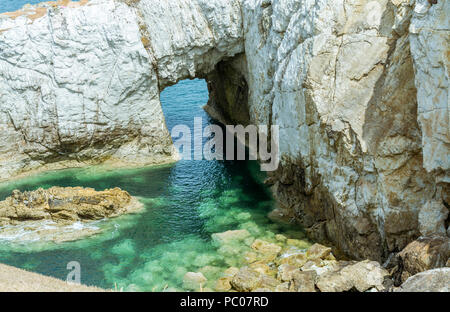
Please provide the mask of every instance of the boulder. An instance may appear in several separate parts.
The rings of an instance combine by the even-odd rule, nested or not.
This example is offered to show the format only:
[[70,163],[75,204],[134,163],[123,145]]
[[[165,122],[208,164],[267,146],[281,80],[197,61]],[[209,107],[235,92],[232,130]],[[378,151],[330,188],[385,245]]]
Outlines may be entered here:
[[287,245],[296,247],[302,249],[307,249],[310,245],[310,243],[306,241],[302,240],[294,239],[287,239],[286,243]]
[[257,261],[259,262],[255,262],[249,265],[249,267],[256,271],[261,273],[262,274],[271,275],[273,270],[272,270],[270,266],[263,262],[261,262]]
[[271,276],[265,275],[267,274],[262,274],[261,277],[261,282],[260,287],[268,289],[271,289],[273,292],[276,288],[280,283],[280,281]]
[[205,276],[202,273],[198,272],[188,272],[184,275],[183,282],[183,287],[190,290],[197,291],[201,290],[203,286],[206,282],[207,280]]
[[293,276],[295,272],[299,271],[298,267],[288,264],[283,264],[278,267],[278,271],[277,278],[282,281],[284,282],[292,280]]
[[317,275],[321,275],[327,272],[336,270],[340,267],[343,267],[343,263],[338,263],[337,261],[333,261],[325,262],[321,260],[317,259],[313,261],[309,261],[303,266],[301,268],[302,271],[314,271]]
[[293,290],[290,283],[289,282],[285,282],[280,284],[275,288],[275,292],[293,292]]
[[235,267],[231,267],[225,270],[223,275],[225,276],[223,277],[228,277],[226,276],[233,277],[235,275],[239,272],[239,269]]
[[244,254],[244,261],[249,264],[250,264],[257,261],[258,259],[258,254],[254,252],[249,251]]
[[222,245],[233,244],[231,243],[242,241],[251,236],[251,235],[247,230],[243,229],[239,230],[232,230],[220,233],[215,233],[211,236],[213,241],[221,245]]
[[287,238],[287,237],[281,234],[276,234],[275,237],[276,240],[283,243],[286,242]]
[[315,271],[300,271],[298,270],[293,273],[292,278],[294,286],[294,289],[299,292],[316,292],[315,285],[317,274]]
[[384,282],[389,273],[376,262],[374,261],[365,260],[354,264],[346,265],[342,268],[335,270],[331,270],[320,275],[319,274],[316,286],[323,292],[337,292],[348,291],[354,289],[361,292],[368,290],[374,287],[378,290],[385,290]]
[[400,272],[396,273],[401,275],[401,281],[404,282],[410,277],[418,273],[432,269],[446,266],[446,264],[450,256],[450,238],[442,236],[435,236],[431,237],[423,237],[416,240],[407,245],[397,256],[398,257]]
[[320,259],[324,259],[328,257],[331,253],[331,248],[330,248],[317,243],[313,245],[308,249],[306,254],[308,259],[311,260]]
[[282,249],[279,245],[262,240],[258,239],[256,239],[251,246],[251,248],[262,254],[268,254],[273,255],[273,254],[277,255]]
[[235,290],[242,292],[249,292],[261,286],[262,280],[262,274],[248,267],[242,267],[239,271],[233,278],[231,281],[231,284]]
[[422,272],[410,277],[398,288],[393,291],[400,292],[450,292],[450,268],[439,268],[437,269],[430,270]]

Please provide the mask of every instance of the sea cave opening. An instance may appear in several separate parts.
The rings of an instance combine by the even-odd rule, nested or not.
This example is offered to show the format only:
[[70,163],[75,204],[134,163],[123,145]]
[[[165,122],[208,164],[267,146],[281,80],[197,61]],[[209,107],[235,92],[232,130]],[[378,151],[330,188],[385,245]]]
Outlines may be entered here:
[[[247,257],[252,255],[251,245],[257,239],[274,242],[279,234],[298,239],[299,248],[307,248],[309,244],[301,230],[297,227],[276,223],[266,216],[274,207],[274,202],[267,187],[263,183],[264,175],[256,161],[181,160],[173,164],[135,169],[123,169],[106,172],[95,168],[70,169],[44,173],[8,184],[0,190],[0,199],[5,199],[15,188],[22,191],[55,186],[80,186],[101,189],[120,187],[139,199],[146,206],[142,212],[87,224],[99,233],[85,239],[63,243],[26,240],[39,237],[34,233],[27,233],[27,228],[15,235],[4,231],[0,234],[0,262],[65,280],[69,272],[67,264],[75,261],[79,263],[82,270],[81,283],[109,289],[117,287],[126,291],[199,291],[183,279],[187,272],[200,272],[208,280],[201,286],[205,289],[215,290],[215,283],[227,268],[244,266]],[[201,108],[208,102],[208,88],[204,79],[182,80],[175,85],[167,88],[161,93],[162,106],[169,131],[179,124],[193,126],[194,118],[203,118],[203,127],[216,122]]]

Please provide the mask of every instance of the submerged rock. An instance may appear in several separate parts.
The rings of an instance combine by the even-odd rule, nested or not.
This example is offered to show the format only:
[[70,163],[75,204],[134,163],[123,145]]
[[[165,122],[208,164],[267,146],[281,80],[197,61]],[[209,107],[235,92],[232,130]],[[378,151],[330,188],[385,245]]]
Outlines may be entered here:
[[[238,291],[242,292],[265,291],[288,292],[338,292],[355,290],[360,292],[369,291],[388,291],[393,284],[389,272],[377,262],[368,260],[362,261],[337,261],[331,252],[331,248],[316,243],[306,251],[291,247],[285,243],[289,239],[272,243],[257,239],[252,247],[255,251],[252,260],[257,259],[262,250],[275,257],[256,260],[236,272],[236,268],[227,269],[228,274],[217,281],[216,289],[223,291]],[[274,253],[284,249],[283,253]]]
[[237,242],[242,241],[250,237],[251,235],[247,230],[243,229],[241,230],[232,230],[220,233],[216,233],[212,234],[212,240],[217,243],[221,245],[225,245],[230,244]]
[[231,290],[232,286],[231,287],[231,282],[232,278],[230,277],[223,277],[218,280],[217,280],[215,288],[216,291],[222,292]]
[[265,254],[273,255],[277,255],[282,249],[281,247],[273,243],[269,243],[269,242],[258,239],[256,240],[255,240],[251,247],[253,249],[260,253]]
[[298,267],[298,268],[301,267],[306,264],[307,260],[308,261],[305,253],[295,253],[297,254],[288,255],[290,254],[284,255],[283,255],[277,260],[277,264],[281,265],[282,264],[289,264]]
[[249,266],[249,267],[258,272],[262,274],[270,275],[274,275],[275,273],[275,271],[271,269],[271,267],[262,261],[256,261],[258,262],[251,263]]
[[183,286],[186,290],[187,289],[195,291],[199,291],[202,290],[203,285],[207,282],[207,278],[200,272],[188,272],[184,275],[183,282]]
[[127,192],[117,188],[101,191],[97,191],[91,188],[73,187],[53,187],[48,189],[40,189],[33,191],[21,192],[17,190],[13,191],[11,196],[0,202],[0,232],[3,236],[12,237],[21,232],[20,240],[32,240],[37,239],[57,241],[58,242],[78,239],[99,232],[99,228],[89,225],[93,221],[116,217],[128,213],[136,212],[142,208],[142,204]]
[[224,271],[224,276],[227,276],[232,277],[238,273],[239,271],[239,269],[235,267],[232,267],[228,268],[228,269]]
[[277,278],[282,281],[285,282],[285,281],[289,281],[292,279],[295,272],[299,271],[299,269],[295,266],[293,266],[289,264],[283,264],[278,267],[278,271]]

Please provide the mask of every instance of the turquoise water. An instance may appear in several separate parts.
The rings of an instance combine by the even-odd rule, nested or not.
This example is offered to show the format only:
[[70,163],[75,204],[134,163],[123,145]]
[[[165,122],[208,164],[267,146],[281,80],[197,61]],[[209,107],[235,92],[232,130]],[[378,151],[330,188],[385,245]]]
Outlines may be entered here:
[[[22,8],[25,4],[36,4],[45,1],[39,0],[1,0],[0,3],[0,13],[5,12],[10,12],[15,11]],[[77,0],[71,0],[74,1],[79,1]]]
[[[209,281],[205,287],[214,288],[214,280],[228,267],[243,265],[243,254],[251,249],[247,246],[216,246],[211,239],[211,234],[229,230],[246,229],[256,238],[273,239],[276,233],[283,233],[292,238],[304,238],[302,231],[271,222],[266,216],[274,204],[269,192],[262,182],[264,175],[255,161],[188,161],[183,160],[175,164],[157,167],[128,170],[105,171],[101,168],[73,169],[48,173],[0,186],[0,201],[11,194],[12,189],[31,190],[39,187],[64,186],[79,186],[92,187],[100,190],[117,186],[140,198],[146,207],[142,213],[124,216],[97,224],[104,232],[83,240],[58,244],[40,242],[16,243],[4,240],[0,242],[0,262],[12,265],[59,278],[65,279],[69,271],[65,268],[70,261],[78,261],[81,266],[81,283],[108,288],[122,288],[126,291],[188,290],[182,284],[184,274],[189,271],[202,271]],[[210,121],[202,109],[208,98],[206,83],[202,80],[188,80],[166,89],[161,95],[167,125],[169,129],[178,124],[192,125],[194,117],[203,117],[205,127]]]

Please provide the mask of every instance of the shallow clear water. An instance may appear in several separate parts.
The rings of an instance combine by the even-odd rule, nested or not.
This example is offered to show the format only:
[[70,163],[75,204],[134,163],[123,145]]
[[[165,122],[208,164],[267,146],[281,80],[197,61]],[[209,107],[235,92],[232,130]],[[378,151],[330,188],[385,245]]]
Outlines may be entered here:
[[[29,4],[36,4],[45,1],[39,0],[1,0],[0,3],[0,13],[3,12],[12,12],[21,9],[24,5]],[[74,1],[79,1],[77,0],[71,0]]]
[[[69,272],[66,267],[69,262],[78,261],[81,265],[81,283],[108,288],[116,287],[132,291],[186,290],[182,284],[183,275],[189,271],[202,271],[211,282],[205,286],[213,288],[213,282],[227,267],[243,265],[243,252],[250,250],[248,246],[237,246],[219,249],[211,240],[211,234],[228,230],[246,229],[255,237],[262,237],[269,240],[277,233],[284,233],[293,238],[304,238],[302,231],[273,223],[266,217],[274,203],[262,181],[264,177],[255,161],[187,161],[183,160],[174,165],[128,170],[107,171],[98,167],[51,172],[0,186],[0,201],[10,195],[13,189],[32,190],[39,187],[64,186],[79,186],[92,187],[98,190],[114,187],[119,187],[138,197],[145,205],[145,210],[139,213],[101,222],[95,225],[105,230],[101,234],[79,241],[56,244],[40,242],[19,243],[0,239],[0,262],[64,279]],[[160,94],[169,131],[176,124],[193,125],[193,117],[203,117],[205,127],[209,118],[200,107],[206,103],[208,96],[205,80],[181,81]]]

